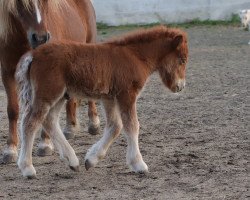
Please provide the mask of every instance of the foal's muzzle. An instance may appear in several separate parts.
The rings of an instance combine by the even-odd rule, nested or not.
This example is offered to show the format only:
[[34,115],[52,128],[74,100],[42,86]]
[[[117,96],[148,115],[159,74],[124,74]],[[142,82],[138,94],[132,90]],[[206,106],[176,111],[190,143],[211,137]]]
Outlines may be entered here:
[[182,91],[185,87],[186,83],[184,79],[179,79],[181,80],[178,80],[176,85],[172,88],[172,91],[177,93],[178,92]]
[[50,37],[50,33],[48,32],[47,32],[43,34],[33,33],[29,36],[29,41],[32,48],[34,49],[40,45],[45,43],[49,41]]

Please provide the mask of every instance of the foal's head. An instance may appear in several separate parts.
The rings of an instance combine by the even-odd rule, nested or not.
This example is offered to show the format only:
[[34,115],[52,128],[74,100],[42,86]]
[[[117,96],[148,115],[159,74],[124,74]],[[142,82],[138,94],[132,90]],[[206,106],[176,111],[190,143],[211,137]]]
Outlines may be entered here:
[[165,44],[166,54],[160,59],[158,69],[159,72],[163,82],[172,92],[178,92],[182,90],[185,86],[185,78],[186,66],[188,58],[188,52],[187,39],[185,34],[183,33],[178,33],[172,38],[167,40]]

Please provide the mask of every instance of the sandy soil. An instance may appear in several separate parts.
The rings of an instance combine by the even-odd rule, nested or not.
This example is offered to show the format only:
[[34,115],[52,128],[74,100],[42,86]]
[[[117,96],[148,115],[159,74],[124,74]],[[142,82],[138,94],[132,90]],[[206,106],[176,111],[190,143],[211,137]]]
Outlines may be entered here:
[[[186,29],[189,35],[190,53],[187,75],[187,88],[178,95],[173,94],[164,87],[156,73],[152,76],[138,101],[138,109],[140,124],[140,147],[145,161],[149,167],[150,173],[146,175],[130,173],[125,161],[126,147],[125,137],[121,135],[111,148],[105,160],[99,163],[97,167],[89,171],[84,170],[83,159],[87,150],[102,135],[90,136],[87,132],[87,109],[85,105],[80,108],[81,131],[74,139],[70,141],[82,163],[80,172],[76,173],[72,171],[60,161],[57,153],[49,157],[41,158],[36,156],[37,147],[34,145],[34,165],[37,171],[38,178],[34,180],[28,180],[22,177],[20,172],[15,164],[7,165],[0,164],[0,199],[155,199],[174,200],[178,199],[237,200],[250,199],[250,107],[250,46],[246,44],[250,39],[250,33],[235,27],[197,27]],[[2,151],[6,142],[8,126],[6,112],[6,98],[4,90],[1,84],[0,91],[0,118],[1,122],[0,149]],[[127,29],[111,29],[99,33],[101,39],[128,31]],[[99,105],[100,114],[102,118],[102,129],[104,124],[103,111]],[[61,121],[64,122],[64,114]]]

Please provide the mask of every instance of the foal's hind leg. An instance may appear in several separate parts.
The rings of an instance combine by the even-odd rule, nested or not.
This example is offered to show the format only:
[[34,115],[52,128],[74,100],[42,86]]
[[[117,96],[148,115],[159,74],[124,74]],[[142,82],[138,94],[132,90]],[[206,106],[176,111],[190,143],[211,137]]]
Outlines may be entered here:
[[92,135],[96,135],[100,133],[100,122],[97,111],[96,105],[94,101],[89,101],[88,104],[89,108],[88,113],[89,119],[89,123],[88,132]]
[[17,123],[19,111],[18,100],[16,86],[16,81],[14,77],[14,71],[12,70],[5,69],[4,66],[1,66],[1,71],[2,79],[7,95],[7,99],[8,103],[7,107],[7,111],[9,123],[9,133],[7,141],[7,146],[4,151],[3,154],[3,162],[6,163],[16,162],[17,156],[18,155],[17,150],[18,139],[17,132]]
[[23,115],[21,123],[21,131],[20,135],[21,143],[21,149],[18,161],[18,165],[24,177],[32,178],[36,176],[36,172],[33,166],[32,161],[32,151],[35,134],[39,129],[40,128],[42,123],[48,112],[49,108],[50,107],[43,104],[34,104],[37,106],[32,108],[32,107],[27,109]]
[[118,135],[119,135],[122,128],[122,124],[119,112],[115,101],[113,100],[103,100],[103,103],[106,115],[106,124],[103,137],[95,144],[94,144],[88,152],[85,158],[85,167],[87,170],[92,167],[96,166],[96,165],[100,159],[101,159],[105,156],[108,149]]
[[66,125],[64,131],[63,131],[65,136],[67,139],[71,139],[74,138],[76,132],[79,131],[79,123],[77,119],[76,112],[78,104],[77,99],[73,98],[71,98],[71,99],[67,101],[66,108]]
[[72,170],[77,171],[79,170],[79,161],[77,157],[76,156],[75,152],[64,136],[62,131],[60,127],[59,121],[60,111],[65,101],[64,99],[61,99],[54,107],[50,110],[43,124],[43,128],[49,133],[53,142],[59,151],[61,159],[67,161],[69,165]]

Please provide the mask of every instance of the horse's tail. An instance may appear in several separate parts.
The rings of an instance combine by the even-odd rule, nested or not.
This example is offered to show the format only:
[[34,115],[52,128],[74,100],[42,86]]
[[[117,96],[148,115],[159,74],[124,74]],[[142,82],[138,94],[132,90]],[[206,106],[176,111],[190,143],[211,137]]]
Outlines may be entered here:
[[32,54],[33,53],[29,52],[24,55],[21,58],[17,66],[15,77],[18,85],[19,99],[19,100],[21,104],[21,108],[23,111],[29,108],[30,108],[32,99],[32,89],[29,76],[30,68],[33,58]]

